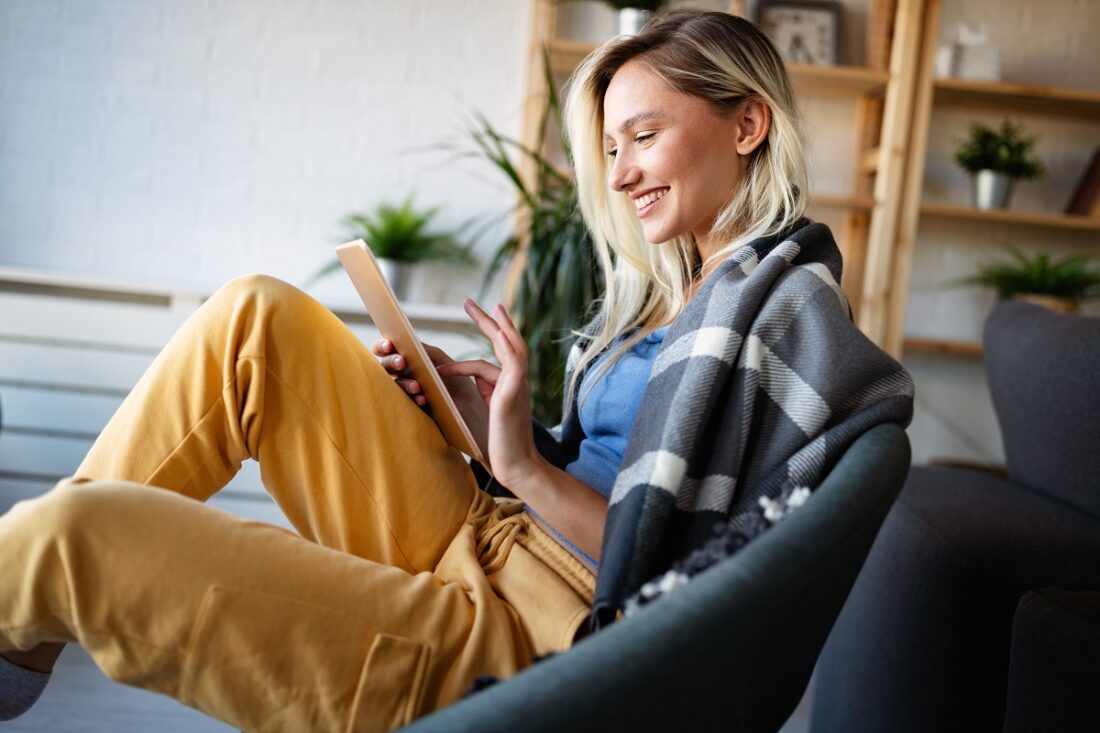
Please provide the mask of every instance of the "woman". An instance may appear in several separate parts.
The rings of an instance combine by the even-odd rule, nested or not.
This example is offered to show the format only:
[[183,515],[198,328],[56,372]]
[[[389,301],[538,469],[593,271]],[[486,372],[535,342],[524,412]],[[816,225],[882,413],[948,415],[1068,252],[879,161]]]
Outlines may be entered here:
[[[748,370],[782,403],[767,354],[781,354],[780,344],[749,349],[748,367],[691,376],[716,327],[697,328],[697,314],[720,313],[726,284],[760,283],[773,261],[785,263],[761,293],[740,292],[737,303],[782,301],[807,271],[833,301],[807,301],[810,320],[840,324],[836,344],[877,360],[876,380],[898,367],[855,332],[831,270],[784,254],[807,231],[832,256],[837,251],[825,229],[804,219],[805,166],[798,117],[783,65],[769,41],[747,21],[721,13],[677,13],[658,19],[638,37],[613,40],[594,52],[575,75],[566,107],[581,202],[606,274],[606,298],[571,356],[561,442],[530,423],[525,344],[501,306],[487,313],[468,300],[467,311],[491,342],[500,366],[431,353],[488,457],[493,477],[519,499],[494,499],[478,488],[471,470],[418,407],[424,400],[389,342],[377,341],[371,355],[327,309],[283,282],[255,276],[234,280],[205,303],[174,336],[106,427],[73,478],[0,517],[0,659],[0,717],[13,717],[34,702],[64,641],[78,641],[111,678],[166,694],[246,730],[390,729],[459,699],[479,675],[509,676],[543,655],[564,650],[586,632],[594,601],[606,624],[631,592],[644,600],[671,587],[642,589],[639,582],[701,544],[700,534],[668,534],[651,557],[623,552],[620,541],[637,509],[638,486],[670,492],[693,527],[716,526],[712,478],[692,467],[711,451],[698,439],[695,454],[679,459],[667,436],[712,428],[716,413],[696,404],[688,410],[656,384],[687,365],[672,392],[708,394]],[[264,484],[300,534],[230,516],[201,504],[227,482],[248,456],[259,460]],[[798,437],[775,432],[782,460],[757,447],[742,457],[750,475],[763,465],[811,480],[784,462],[853,413],[833,410],[829,418],[798,420]],[[770,484],[764,496],[751,487],[743,496],[774,502],[769,517],[795,506],[797,493]],[[683,417],[649,449],[647,431],[664,409]],[[773,426],[766,408],[739,402],[739,424]],[[849,380],[822,400],[855,395],[872,382]],[[680,484],[709,499],[697,507],[677,490]],[[595,576],[599,568],[609,587],[601,607]],[[675,356],[682,344],[695,344],[686,361]],[[741,517],[731,498],[725,516]],[[819,342],[814,355],[833,353]]]

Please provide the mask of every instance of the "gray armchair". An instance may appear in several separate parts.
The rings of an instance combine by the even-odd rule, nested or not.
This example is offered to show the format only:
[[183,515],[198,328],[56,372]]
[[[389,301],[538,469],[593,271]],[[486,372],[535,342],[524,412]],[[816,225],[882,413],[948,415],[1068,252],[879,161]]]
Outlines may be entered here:
[[777,731],[798,704],[825,639],[855,579],[881,523],[900,488],[909,464],[909,442],[901,427],[887,423],[870,430],[853,444],[808,502],[768,532],[671,595],[645,606],[639,613],[579,642],[567,652],[553,657],[404,728],[410,733],[473,731],[480,733],[615,731]]
[[1100,319],[1059,315],[1027,303],[1006,301],[994,307],[984,331],[985,367],[1004,442],[1008,477],[957,468],[914,466],[823,651],[816,678],[813,733],[952,730],[980,731],[1097,730],[1100,724],[1100,589]]

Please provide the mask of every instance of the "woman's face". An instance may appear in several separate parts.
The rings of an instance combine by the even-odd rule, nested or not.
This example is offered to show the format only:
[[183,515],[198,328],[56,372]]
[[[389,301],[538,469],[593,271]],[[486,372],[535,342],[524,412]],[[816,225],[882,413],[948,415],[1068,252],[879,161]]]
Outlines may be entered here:
[[709,242],[707,237],[718,212],[730,201],[743,177],[748,158],[738,152],[739,140],[743,149],[746,141],[741,114],[719,114],[706,100],[676,91],[642,63],[634,60],[623,65],[614,75],[604,96],[604,141],[608,159],[610,188],[631,198],[648,242],[661,243],[688,232],[693,233],[704,259],[719,243]]

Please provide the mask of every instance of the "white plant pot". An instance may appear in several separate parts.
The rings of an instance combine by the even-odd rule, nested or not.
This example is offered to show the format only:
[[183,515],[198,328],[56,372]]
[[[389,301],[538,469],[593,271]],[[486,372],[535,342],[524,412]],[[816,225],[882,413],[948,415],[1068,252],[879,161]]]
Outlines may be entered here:
[[635,8],[625,8],[619,10],[619,35],[636,35],[641,31],[652,15],[649,11]]
[[377,261],[382,274],[393,290],[398,299],[403,301],[407,300],[413,267],[412,263],[385,258],[378,258]]
[[1004,173],[991,170],[980,170],[972,178],[973,186],[972,190],[974,205],[979,210],[1003,209],[1007,207],[1015,179]]

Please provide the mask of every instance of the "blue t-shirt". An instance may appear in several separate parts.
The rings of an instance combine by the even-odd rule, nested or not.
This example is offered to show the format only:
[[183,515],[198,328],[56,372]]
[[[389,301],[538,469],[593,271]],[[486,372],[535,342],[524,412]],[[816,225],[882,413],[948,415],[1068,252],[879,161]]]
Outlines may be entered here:
[[[609,497],[624,456],[626,445],[638,412],[655,357],[669,329],[665,326],[649,334],[626,353],[595,383],[590,382],[597,369],[609,356],[617,342],[588,367],[578,393],[582,398],[579,404],[578,417],[585,436],[580,443],[578,457],[564,469],[568,474],[590,486],[604,496]],[[596,562],[539,517],[554,533],[559,541],[580,553],[595,566]],[[531,508],[527,507],[529,513],[538,516]]]

